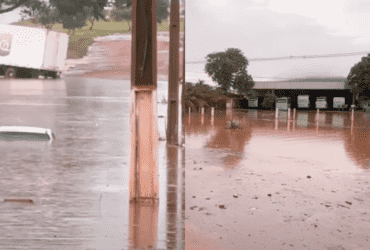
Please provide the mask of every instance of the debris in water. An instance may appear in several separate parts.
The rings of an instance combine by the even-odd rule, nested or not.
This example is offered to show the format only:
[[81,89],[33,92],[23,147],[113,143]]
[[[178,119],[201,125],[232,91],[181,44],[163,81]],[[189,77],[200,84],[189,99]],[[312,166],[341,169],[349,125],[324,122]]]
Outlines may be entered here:
[[312,177],[308,175],[307,178],[311,179],[310,178]]
[[192,209],[190,210],[194,210],[197,206],[194,206],[189,208]]
[[22,198],[8,198],[3,200],[5,201],[3,202],[9,202],[24,203],[33,204],[33,200],[32,199]]
[[345,203],[350,204],[348,205],[352,205],[352,202],[345,201]]
[[350,209],[350,208],[340,204],[336,204],[339,206]]
[[233,195],[234,198],[238,198],[238,195]]
[[273,195],[269,194],[267,195],[270,197]]
[[219,205],[219,208],[222,209],[226,209],[225,205]]

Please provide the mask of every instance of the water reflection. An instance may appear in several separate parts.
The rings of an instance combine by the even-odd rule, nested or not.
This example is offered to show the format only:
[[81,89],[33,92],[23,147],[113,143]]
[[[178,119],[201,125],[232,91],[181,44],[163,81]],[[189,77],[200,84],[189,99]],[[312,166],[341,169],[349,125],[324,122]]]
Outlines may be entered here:
[[332,122],[332,126],[335,127],[339,128],[343,128],[344,124],[344,119],[342,115],[340,115],[334,114],[333,117]]
[[[273,112],[260,111],[256,119],[256,112],[240,112],[236,111],[224,113],[226,111],[216,113],[213,127],[206,120],[203,126],[199,120],[199,115],[195,113],[188,120],[186,128],[187,144],[190,148],[217,149],[222,149],[224,167],[230,169],[240,167],[241,162],[246,159],[254,153],[270,155],[283,155],[287,157],[296,157],[300,156],[315,161],[320,161],[328,166],[337,167],[336,163],[341,162],[341,170],[348,171],[363,169],[369,169],[370,161],[370,125],[369,120],[364,114],[356,113],[353,122],[351,118],[351,114],[347,112],[332,112],[320,111],[319,116],[316,112],[296,111],[296,119],[290,121],[281,116],[276,120]],[[225,123],[231,118],[237,120],[243,125],[243,129],[230,130],[225,128]],[[333,155],[336,161],[331,161],[329,155]]]
[[301,127],[307,127],[308,125],[308,113],[298,113],[297,118],[297,125]]
[[359,129],[353,128],[351,132],[353,133],[347,133],[347,135],[345,139],[345,149],[347,153],[356,164],[357,165],[364,169],[370,169],[370,129]]

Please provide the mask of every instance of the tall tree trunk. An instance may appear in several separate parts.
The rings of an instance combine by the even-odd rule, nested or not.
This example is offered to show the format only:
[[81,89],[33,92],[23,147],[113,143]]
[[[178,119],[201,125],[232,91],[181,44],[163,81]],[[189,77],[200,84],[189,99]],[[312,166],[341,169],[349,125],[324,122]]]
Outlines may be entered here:
[[92,24],[90,28],[91,31],[93,28],[94,23],[95,19],[94,17],[91,22],[91,19],[90,21]]

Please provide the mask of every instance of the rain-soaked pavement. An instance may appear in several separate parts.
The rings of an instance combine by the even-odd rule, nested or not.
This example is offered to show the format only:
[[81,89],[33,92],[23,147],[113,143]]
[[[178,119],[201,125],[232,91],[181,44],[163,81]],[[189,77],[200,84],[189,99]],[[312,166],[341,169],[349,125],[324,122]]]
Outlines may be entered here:
[[[268,111],[246,110],[245,111],[217,112],[213,120],[208,111],[204,116],[194,113],[186,118],[186,249],[364,249],[370,249],[370,211],[370,115],[363,112],[355,112],[353,123],[349,112],[329,112],[321,111],[318,117],[316,111],[297,111],[294,117],[292,111],[289,122],[287,112],[279,111],[279,119],[275,120],[275,113]],[[232,118],[240,123],[241,129],[231,130],[225,128],[226,121]]]
[[[130,81],[72,77],[67,77],[61,80],[12,80],[0,79],[0,126],[33,126],[51,129],[57,138],[53,141],[14,141],[0,140],[0,249],[113,249],[148,249],[149,244],[155,249],[184,249],[184,153],[183,149],[167,149],[165,141],[159,141],[159,204],[158,209],[143,210],[134,218],[128,218],[134,206],[129,204],[128,190],[129,176],[129,102]],[[33,203],[3,202],[9,198],[17,198],[32,199]],[[163,83],[159,83],[159,94],[163,94],[167,86]]]

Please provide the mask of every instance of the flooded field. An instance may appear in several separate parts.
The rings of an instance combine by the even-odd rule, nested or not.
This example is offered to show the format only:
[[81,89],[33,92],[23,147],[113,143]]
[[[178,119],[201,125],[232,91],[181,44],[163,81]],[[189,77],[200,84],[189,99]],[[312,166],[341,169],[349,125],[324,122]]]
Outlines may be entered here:
[[[275,113],[268,111],[246,110],[244,111],[216,112],[214,119],[208,113],[204,116],[195,113],[186,117],[186,248],[219,249],[368,249],[370,245],[370,238],[365,232],[370,229],[370,218],[367,211],[370,204],[370,119],[364,112],[355,112],[353,119],[350,112],[298,111],[294,114],[280,111],[279,118],[275,120]],[[240,129],[225,129],[226,122],[234,119],[240,124]]]

